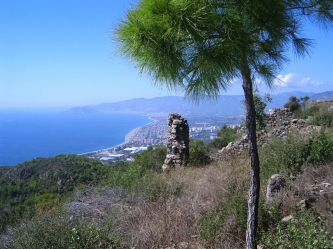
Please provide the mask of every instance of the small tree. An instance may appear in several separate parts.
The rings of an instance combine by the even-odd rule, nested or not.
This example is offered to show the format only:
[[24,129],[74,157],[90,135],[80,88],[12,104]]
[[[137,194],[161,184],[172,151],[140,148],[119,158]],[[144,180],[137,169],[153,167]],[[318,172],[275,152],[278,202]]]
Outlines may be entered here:
[[196,140],[190,139],[189,144],[189,163],[193,166],[199,166],[206,165],[210,160],[208,155],[207,157],[207,148],[203,141],[201,140]]
[[224,124],[219,131],[216,139],[207,145],[210,147],[212,147],[220,149],[228,145],[228,143],[229,143],[237,139],[238,135],[237,134],[237,126],[236,128],[232,128]]
[[232,81],[236,78],[241,79],[245,98],[246,112],[246,125],[249,144],[248,153],[250,161],[250,180],[251,184],[248,201],[248,214],[246,240],[246,248],[257,248],[256,236],[258,212],[260,183],[260,167],[257,146],[255,112],[253,92],[253,78],[261,78],[268,86],[272,86],[279,70],[288,59],[288,50],[292,44],[296,55],[306,55],[312,42],[300,35],[305,18],[331,28],[333,22],[333,0],[261,0],[241,1],[219,0],[139,0],[137,6],[128,11],[126,17],[115,31],[120,53],[136,64],[142,73],[146,73],[154,79],[156,83],[165,84],[170,88],[185,90],[186,95],[196,101],[206,97],[216,98],[222,90],[226,90]]
[[285,102],[284,108],[289,108],[291,112],[296,112],[301,109],[300,99],[296,98],[298,97],[292,96],[288,99],[290,100],[286,103]]
[[305,97],[301,97],[300,99],[301,105],[303,112],[305,110],[308,104],[308,102],[310,98],[311,97],[306,96]]
[[258,90],[257,89],[254,93],[254,100],[256,115],[256,124],[257,130],[261,130],[265,128],[266,126],[264,119],[265,119],[265,114],[264,112],[268,102],[269,104],[272,100],[272,99],[269,94],[265,94],[262,98],[259,94]]

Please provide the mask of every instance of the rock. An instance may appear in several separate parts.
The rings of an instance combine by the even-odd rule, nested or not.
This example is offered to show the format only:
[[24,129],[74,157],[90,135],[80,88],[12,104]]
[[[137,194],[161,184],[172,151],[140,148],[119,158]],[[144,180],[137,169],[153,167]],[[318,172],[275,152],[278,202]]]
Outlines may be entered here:
[[278,174],[275,174],[271,176],[268,182],[266,196],[266,205],[270,205],[276,203],[274,204],[280,205],[282,202],[282,196],[280,195],[279,194],[281,190],[285,187],[286,183],[284,177]]
[[305,209],[309,208],[309,202],[306,200],[301,200],[301,201],[297,203],[297,206],[301,209]]
[[326,183],[324,182],[319,185],[325,188],[331,187],[331,184],[330,183]]
[[293,216],[291,215],[289,215],[283,218],[282,219],[283,222],[287,222],[293,219]]

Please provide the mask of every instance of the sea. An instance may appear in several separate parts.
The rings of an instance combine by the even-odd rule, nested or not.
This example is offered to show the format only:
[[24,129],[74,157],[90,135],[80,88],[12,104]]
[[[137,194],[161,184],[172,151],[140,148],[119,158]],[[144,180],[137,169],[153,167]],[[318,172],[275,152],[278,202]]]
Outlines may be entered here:
[[125,137],[131,130],[152,122],[148,117],[140,115],[130,114],[106,113],[70,113],[62,111],[28,110],[6,110],[0,109],[0,166],[14,166],[25,161],[33,159],[37,157],[51,157],[60,154],[79,154],[112,147],[124,142]]

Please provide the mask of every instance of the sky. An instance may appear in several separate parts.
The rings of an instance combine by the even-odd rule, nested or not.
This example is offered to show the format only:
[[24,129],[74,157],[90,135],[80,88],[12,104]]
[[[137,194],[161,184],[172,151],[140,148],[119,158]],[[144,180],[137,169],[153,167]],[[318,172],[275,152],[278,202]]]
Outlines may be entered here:
[[[141,97],[148,98],[177,95],[183,96],[183,92],[170,92],[166,88],[156,87],[154,83],[150,78],[140,75],[138,70],[132,64],[115,54],[117,45],[112,39],[112,31],[124,17],[126,12],[137,1],[129,0],[22,0],[0,1],[0,108],[41,107],[69,107],[98,104],[102,102],[116,102]],[[333,91],[333,51],[332,47],[333,31],[326,32],[307,25],[304,34],[315,41],[315,46],[312,50],[310,57],[296,59],[291,55],[291,60],[277,76],[278,80],[273,90],[265,88],[263,84],[258,84],[259,92],[274,94],[293,91],[316,92]],[[234,95],[243,94],[241,84],[236,80],[225,94]]]

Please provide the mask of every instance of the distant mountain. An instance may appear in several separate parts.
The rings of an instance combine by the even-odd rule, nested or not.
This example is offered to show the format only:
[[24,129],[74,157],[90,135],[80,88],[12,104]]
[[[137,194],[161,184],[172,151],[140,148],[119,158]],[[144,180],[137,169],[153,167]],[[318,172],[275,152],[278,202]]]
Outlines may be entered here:
[[[229,116],[244,115],[244,110],[242,102],[244,95],[220,95],[216,101],[204,101],[197,105],[189,100],[182,97],[176,96],[158,97],[149,99],[141,98],[111,103],[103,103],[96,105],[80,107],[74,107],[67,111],[77,113],[106,112],[134,113],[148,115],[157,115],[159,114],[164,115],[167,113],[180,113],[183,115],[225,115]],[[310,100],[327,99],[333,99],[333,91],[320,93],[293,91],[295,92],[288,92],[272,95],[272,102],[268,104],[266,109],[275,108],[282,108],[285,103],[289,100],[290,96],[302,97],[309,96]]]
[[81,113],[88,112],[114,112],[137,113],[150,115],[151,114],[182,113],[183,115],[196,114],[200,115],[207,114],[240,115],[244,113],[241,101],[244,99],[243,95],[238,95],[234,96],[228,95],[221,95],[217,101],[208,101],[202,102],[198,105],[182,97],[176,96],[158,97],[150,99],[140,98],[112,103],[102,103],[97,105],[71,108],[69,112]]
[[328,91],[326,92],[318,93],[311,96],[311,100],[328,100],[333,99],[333,91]]

